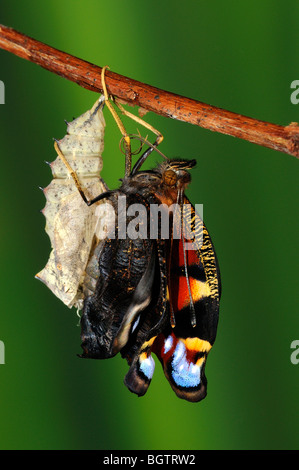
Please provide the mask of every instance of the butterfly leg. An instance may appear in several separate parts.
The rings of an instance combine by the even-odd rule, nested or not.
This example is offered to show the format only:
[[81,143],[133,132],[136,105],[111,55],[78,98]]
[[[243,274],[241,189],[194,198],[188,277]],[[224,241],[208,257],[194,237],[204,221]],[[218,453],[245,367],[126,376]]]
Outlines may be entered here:
[[89,201],[85,194],[83,189],[76,172],[73,169],[64,155],[59,146],[57,140],[55,140],[54,147],[56,152],[63,162],[69,172],[71,177],[72,177],[77,188],[84,202],[89,206],[102,199],[109,197],[113,191],[107,191],[101,194],[95,198]]
[[132,175],[136,173],[142,165],[147,158],[158,145],[162,142],[164,138],[162,134],[156,129],[148,123],[142,119],[126,110],[117,99],[115,99],[115,103],[122,113],[131,119],[142,125],[144,127],[149,130],[157,136],[157,137],[154,143],[149,145],[151,146],[142,154],[142,155],[138,160],[133,168],[131,173]]
[[126,159],[125,164],[125,176],[129,176],[131,169],[132,158],[131,147],[131,140],[122,122],[109,100],[109,96],[107,90],[105,80],[105,70],[110,68],[107,66],[103,66],[101,76],[102,81],[103,93],[105,97],[105,102],[113,117],[123,137],[125,144],[125,155]]
[[[125,144],[125,154],[126,158],[125,171],[125,175],[129,176],[131,172],[132,159],[131,144],[131,139],[118,115],[109,100],[109,96],[107,90],[105,82],[105,70],[110,67],[105,66],[102,70],[102,76],[101,74],[104,97],[105,95],[106,104],[116,122],[123,137]],[[122,114],[128,117],[141,125],[155,134],[157,137],[155,141],[139,159],[133,168],[132,173],[135,173],[141,166],[148,156],[163,140],[163,135],[156,129],[148,123],[142,119],[126,110],[122,105],[118,99],[112,98],[115,104]]]

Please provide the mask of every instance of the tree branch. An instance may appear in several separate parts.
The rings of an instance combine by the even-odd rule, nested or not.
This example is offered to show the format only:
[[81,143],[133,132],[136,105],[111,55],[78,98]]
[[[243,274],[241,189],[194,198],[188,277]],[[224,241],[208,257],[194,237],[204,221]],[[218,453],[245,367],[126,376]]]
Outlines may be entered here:
[[[251,118],[202,103],[198,101],[168,92],[137,81],[112,72],[105,72],[105,79],[108,93],[133,106],[139,106],[144,109],[164,116],[183,121],[214,131],[243,139],[256,144],[289,154],[299,158],[299,127],[297,123],[292,123],[285,127]],[[99,93],[103,91],[101,81],[101,72],[102,68],[51,47],[5,26],[0,25],[0,47],[20,57],[33,62],[48,70],[76,83],[85,88]]]

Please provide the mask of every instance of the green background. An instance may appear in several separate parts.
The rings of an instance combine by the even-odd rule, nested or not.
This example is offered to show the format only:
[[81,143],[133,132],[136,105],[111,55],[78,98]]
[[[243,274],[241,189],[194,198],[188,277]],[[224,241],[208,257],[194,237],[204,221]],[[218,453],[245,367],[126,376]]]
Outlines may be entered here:
[[[1,197],[0,242],[1,263],[0,278],[0,338],[5,344],[5,364],[0,366],[0,449],[298,449],[298,397],[299,365],[292,365],[290,343],[299,337],[298,287],[298,161],[293,157],[243,141],[149,113],[145,118],[165,135],[160,149],[170,157],[196,158],[198,162],[188,194],[193,203],[203,203],[205,220],[214,241],[222,273],[223,291],[217,340],[207,362],[208,397],[195,405],[178,399],[167,382],[158,363],[148,393],[142,399],[133,395],[122,385],[128,364],[118,356],[106,361],[83,361],[76,356],[81,352],[78,319],[75,309],[69,310],[34,276],[46,263],[51,248],[44,230],[45,220],[40,212],[46,201],[38,186],[48,186],[52,174],[44,161],[55,159],[52,137],[62,138],[66,130],[64,119],[70,120],[91,107],[97,95],[7,52],[0,51],[0,78],[5,84],[5,105],[0,106]],[[290,103],[291,81],[299,79],[299,2],[290,0],[215,1],[92,1],[11,1],[1,2],[0,22],[61,50],[151,85],[252,117],[283,125],[299,120],[299,107]],[[123,160],[118,150],[119,132],[107,111],[103,177],[111,188],[116,187],[123,172]]]

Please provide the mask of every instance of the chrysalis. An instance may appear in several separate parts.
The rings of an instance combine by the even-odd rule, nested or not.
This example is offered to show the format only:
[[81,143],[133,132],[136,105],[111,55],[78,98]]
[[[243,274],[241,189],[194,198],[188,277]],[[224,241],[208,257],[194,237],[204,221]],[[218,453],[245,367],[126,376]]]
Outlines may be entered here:
[[[93,251],[99,243],[95,233],[99,215],[99,203],[104,209],[105,205],[100,202],[90,207],[84,203],[68,170],[59,156],[50,165],[54,180],[43,190],[46,198],[46,204],[42,212],[46,218],[46,225],[45,229],[50,239],[52,250],[48,261],[44,269],[36,275],[60,300],[70,308],[74,306],[80,309],[84,298],[85,279],[89,261],[92,261]],[[104,136],[105,122],[103,113],[104,100],[101,96],[90,110],[71,122],[67,124],[67,135],[57,142],[61,151],[75,172],[88,197],[92,198],[100,194],[107,189],[99,174],[102,168],[102,154],[104,147]],[[100,216],[105,219],[105,209]]]

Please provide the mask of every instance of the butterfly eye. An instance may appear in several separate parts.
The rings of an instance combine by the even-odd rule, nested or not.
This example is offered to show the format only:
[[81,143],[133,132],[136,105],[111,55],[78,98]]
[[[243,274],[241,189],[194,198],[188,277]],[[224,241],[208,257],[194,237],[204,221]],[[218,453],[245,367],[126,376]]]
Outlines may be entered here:
[[172,170],[166,170],[163,176],[163,180],[166,185],[172,187],[176,185],[177,181],[177,174]]

